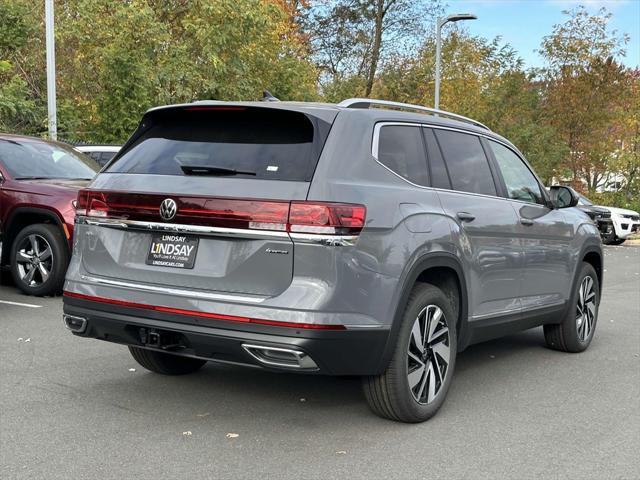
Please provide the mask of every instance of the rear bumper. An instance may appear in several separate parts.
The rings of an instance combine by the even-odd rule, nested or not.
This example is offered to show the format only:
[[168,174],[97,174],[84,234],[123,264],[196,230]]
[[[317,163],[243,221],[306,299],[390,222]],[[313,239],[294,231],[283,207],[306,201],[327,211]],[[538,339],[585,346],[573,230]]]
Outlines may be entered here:
[[[387,329],[308,330],[276,326],[247,324],[235,325],[230,322],[206,320],[161,312],[146,311],[74,298],[64,297],[64,314],[87,320],[82,333],[72,332],[77,336],[93,338],[126,345],[138,346],[185,356],[201,358],[207,360],[275,370],[299,371],[331,375],[372,375],[380,373],[385,368],[381,361],[389,333]],[[248,344],[302,352],[312,359],[317,368],[305,369],[265,364],[249,353],[243,346]],[[165,345],[150,345],[146,336],[151,331],[171,340]]]

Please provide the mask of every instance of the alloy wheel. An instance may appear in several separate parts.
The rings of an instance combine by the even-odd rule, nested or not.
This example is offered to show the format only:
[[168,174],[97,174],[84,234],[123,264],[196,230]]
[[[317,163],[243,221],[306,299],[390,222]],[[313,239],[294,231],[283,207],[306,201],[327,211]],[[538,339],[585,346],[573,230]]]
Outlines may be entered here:
[[577,305],[576,310],[576,324],[578,337],[580,341],[584,342],[589,338],[594,326],[596,315],[596,296],[593,279],[587,275],[582,281],[579,288]]
[[407,365],[409,387],[414,398],[419,404],[427,404],[432,402],[442,389],[450,362],[449,328],[443,310],[435,305],[429,305],[421,310],[414,322],[409,339]]
[[36,234],[31,234],[24,238],[18,247],[15,261],[16,261],[19,277],[25,284],[31,287],[36,287],[41,285],[49,279],[53,265],[53,255],[51,247],[47,240],[43,236]]

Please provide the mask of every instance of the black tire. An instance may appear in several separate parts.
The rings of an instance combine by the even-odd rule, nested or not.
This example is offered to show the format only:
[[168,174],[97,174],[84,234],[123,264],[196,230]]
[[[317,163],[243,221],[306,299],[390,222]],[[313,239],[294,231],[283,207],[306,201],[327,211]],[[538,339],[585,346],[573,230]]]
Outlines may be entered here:
[[[445,399],[454,372],[457,349],[456,320],[450,300],[441,289],[429,284],[418,284],[413,289],[409,297],[402,320],[394,352],[385,372],[380,375],[363,377],[364,394],[371,409],[381,417],[401,422],[414,423],[426,421],[438,411]],[[419,316],[433,305],[442,311],[448,331],[449,362],[441,381],[432,401],[420,403],[415,396],[416,392],[411,390],[409,381],[410,365],[411,361],[409,357],[410,344],[413,340],[412,331],[415,323],[419,321]],[[428,370],[424,369],[424,385],[420,380],[418,388],[419,392],[433,381],[434,376],[429,377]],[[431,355],[436,355],[432,352],[423,359],[425,365],[429,365]]]
[[626,239],[627,238],[619,238],[614,235],[613,237],[602,241],[605,245],[622,245]]
[[[581,266],[581,270],[573,289],[572,295],[567,313],[561,323],[544,325],[544,335],[547,346],[553,349],[566,352],[577,353],[584,351],[590,344],[594,335],[597,323],[598,311],[600,300],[600,294],[598,278],[595,270],[592,265],[583,262]],[[579,304],[581,300],[581,290],[583,283],[588,277],[593,282],[594,308],[593,318],[587,321],[581,312],[586,308],[580,308]],[[587,334],[581,330],[579,325],[582,325],[585,320],[590,327]],[[582,316],[582,320],[577,320]]]
[[[13,241],[10,256],[11,272],[15,285],[27,295],[44,296],[59,294],[62,290],[69,261],[69,252],[67,243],[62,233],[58,227],[48,224],[32,224],[21,230]],[[49,272],[46,280],[39,271],[35,272],[31,282],[27,281],[28,277],[23,274],[25,270],[24,264],[18,263],[18,253],[25,248],[25,242],[29,242],[30,236],[35,236],[41,246],[50,247],[51,253],[50,257],[41,261],[45,265]],[[39,267],[31,266],[37,270]]]
[[132,346],[128,346],[129,350],[132,356],[141,366],[150,371],[165,375],[182,375],[192,373],[200,369],[207,362],[203,360],[166,353]]

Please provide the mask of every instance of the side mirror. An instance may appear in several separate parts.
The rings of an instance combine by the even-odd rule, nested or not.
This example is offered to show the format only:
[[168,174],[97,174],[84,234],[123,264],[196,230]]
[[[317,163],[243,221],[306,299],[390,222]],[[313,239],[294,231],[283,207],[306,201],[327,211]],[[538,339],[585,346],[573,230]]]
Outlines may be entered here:
[[578,204],[579,198],[576,192],[572,188],[565,186],[561,186],[558,185],[550,187],[550,194],[553,205],[557,208],[564,208],[573,207]]

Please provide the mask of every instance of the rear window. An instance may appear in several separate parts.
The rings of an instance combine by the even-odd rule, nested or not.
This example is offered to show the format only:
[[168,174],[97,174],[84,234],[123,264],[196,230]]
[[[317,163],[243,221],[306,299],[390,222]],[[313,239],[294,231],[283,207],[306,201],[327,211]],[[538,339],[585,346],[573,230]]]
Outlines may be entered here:
[[378,161],[394,172],[413,183],[420,185],[427,185],[427,166],[421,130],[420,127],[412,126],[389,125],[380,128],[378,150]]
[[310,181],[330,126],[319,119],[298,112],[266,108],[234,107],[199,107],[195,106],[180,110],[166,110],[152,114],[151,125],[134,144],[108,167],[107,172],[124,173],[174,175],[185,175],[185,167],[202,167],[201,175],[228,176],[271,180]]

